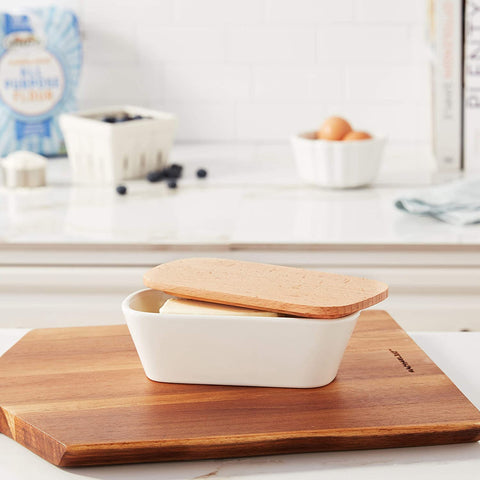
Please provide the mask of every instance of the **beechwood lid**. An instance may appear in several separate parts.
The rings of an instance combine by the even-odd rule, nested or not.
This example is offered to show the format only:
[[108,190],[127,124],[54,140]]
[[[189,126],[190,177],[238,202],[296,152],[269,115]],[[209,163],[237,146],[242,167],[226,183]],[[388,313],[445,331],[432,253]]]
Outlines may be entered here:
[[301,317],[330,319],[343,317],[371,306],[388,297],[388,286],[382,282],[355,277],[275,265],[215,258],[189,258],[161,264],[144,274],[144,283],[147,287],[165,292],[178,297],[274,312]]

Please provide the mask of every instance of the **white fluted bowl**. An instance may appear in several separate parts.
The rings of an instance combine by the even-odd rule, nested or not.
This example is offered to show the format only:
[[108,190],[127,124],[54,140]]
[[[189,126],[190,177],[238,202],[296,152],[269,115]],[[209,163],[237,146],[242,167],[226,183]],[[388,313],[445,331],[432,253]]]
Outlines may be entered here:
[[375,180],[379,170],[383,151],[386,141],[385,137],[375,137],[370,139],[353,141],[333,141],[316,139],[315,132],[306,132],[290,138],[298,173],[301,179],[310,184],[330,188],[351,188],[369,185]]

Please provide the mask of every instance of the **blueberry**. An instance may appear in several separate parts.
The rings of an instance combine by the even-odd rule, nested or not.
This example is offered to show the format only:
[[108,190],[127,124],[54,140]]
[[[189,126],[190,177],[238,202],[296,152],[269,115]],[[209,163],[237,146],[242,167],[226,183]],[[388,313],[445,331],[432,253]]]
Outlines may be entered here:
[[198,178],[206,178],[208,173],[206,169],[201,168],[197,170],[196,174]]
[[180,176],[183,170],[183,166],[182,166],[178,164],[174,164],[170,165],[170,170],[175,174],[179,176]]
[[116,119],[116,122],[120,123],[129,121],[132,119],[130,115],[127,113],[123,112],[119,114]]
[[177,188],[177,184],[176,180],[170,180],[168,183],[168,188],[171,189],[175,189]]
[[181,177],[183,168],[181,165],[175,164],[173,164],[169,166],[164,168],[163,173],[164,171],[164,176],[169,179],[177,179]]
[[110,115],[102,118],[102,121],[108,123],[116,123],[117,120],[116,120],[115,116]]
[[116,192],[120,195],[125,195],[127,192],[127,187],[124,185],[118,185],[116,188]]
[[162,170],[156,170],[148,172],[147,177],[147,179],[148,181],[153,183],[161,181],[164,177],[164,171]]

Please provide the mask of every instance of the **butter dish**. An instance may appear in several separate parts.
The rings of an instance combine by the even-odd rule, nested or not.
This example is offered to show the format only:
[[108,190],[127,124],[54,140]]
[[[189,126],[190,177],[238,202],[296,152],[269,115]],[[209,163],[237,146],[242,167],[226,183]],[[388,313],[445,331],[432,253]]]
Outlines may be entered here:
[[[145,275],[144,283],[152,288],[132,293],[123,301],[122,308],[127,324],[147,377],[158,382],[298,388],[310,388],[323,386],[334,380],[347,345],[361,310],[387,297],[387,285],[376,281],[280,266],[220,259],[198,258],[170,262],[156,267]],[[261,311],[258,316],[189,314],[159,313],[164,304],[173,297],[190,298],[208,302],[279,313],[279,316],[264,316]],[[330,317],[318,317],[321,311]]]

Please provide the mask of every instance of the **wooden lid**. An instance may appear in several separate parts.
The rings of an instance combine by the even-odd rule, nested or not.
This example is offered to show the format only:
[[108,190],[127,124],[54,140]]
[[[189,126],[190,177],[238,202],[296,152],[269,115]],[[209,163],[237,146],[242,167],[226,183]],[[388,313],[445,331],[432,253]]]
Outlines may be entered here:
[[179,297],[281,313],[293,316],[316,318],[340,318],[371,306],[388,297],[388,286],[382,282],[355,277],[290,267],[214,258],[190,258],[170,262],[157,266],[144,275],[144,284],[148,287]]

